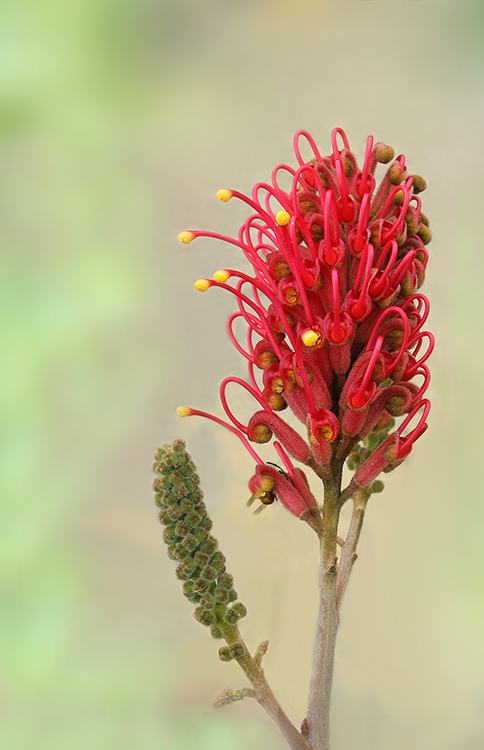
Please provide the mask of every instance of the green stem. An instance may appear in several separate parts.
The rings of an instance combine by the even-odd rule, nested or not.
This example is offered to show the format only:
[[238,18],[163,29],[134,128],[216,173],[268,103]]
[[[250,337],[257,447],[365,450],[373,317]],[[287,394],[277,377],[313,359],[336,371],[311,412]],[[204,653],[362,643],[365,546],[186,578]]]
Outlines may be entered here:
[[323,520],[321,537],[320,580],[320,603],[317,627],[313,667],[307,716],[308,734],[314,750],[329,750],[329,723],[330,701],[334,664],[334,654],[339,618],[336,602],[337,550],[337,536],[340,508],[339,501],[341,467],[334,467],[333,480],[326,484],[323,511]]
[[313,750],[310,741],[298,731],[282,709],[266,679],[262,668],[258,666],[250,654],[243,640],[237,627],[237,626],[220,625],[224,638],[229,646],[240,642],[244,647],[244,655],[236,659],[250,681],[256,693],[256,698],[259,703],[267,712],[279,727],[282,733],[292,750]]

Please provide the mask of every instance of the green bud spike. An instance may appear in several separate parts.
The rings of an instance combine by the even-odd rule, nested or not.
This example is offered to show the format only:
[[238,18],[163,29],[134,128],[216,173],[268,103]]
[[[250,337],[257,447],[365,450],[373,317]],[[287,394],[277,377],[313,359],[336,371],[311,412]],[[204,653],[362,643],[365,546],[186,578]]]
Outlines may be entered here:
[[[226,557],[218,550],[218,542],[210,533],[212,526],[199,484],[199,478],[183,441],[176,439],[172,445],[165,445],[157,451],[154,469],[158,475],[154,482],[157,504],[160,508],[159,519],[165,528],[163,534],[164,540],[168,547],[168,555],[179,563],[175,571],[178,578],[183,581],[183,594],[197,606],[194,612],[195,619],[202,624],[210,627],[213,638],[222,638],[224,626],[233,627],[246,613],[246,608],[237,601],[237,594],[233,588],[233,578],[225,570]],[[243,655],[243,646],[237,643],[231,646],[232,654],[227,647],[221,656],[225,661]]]

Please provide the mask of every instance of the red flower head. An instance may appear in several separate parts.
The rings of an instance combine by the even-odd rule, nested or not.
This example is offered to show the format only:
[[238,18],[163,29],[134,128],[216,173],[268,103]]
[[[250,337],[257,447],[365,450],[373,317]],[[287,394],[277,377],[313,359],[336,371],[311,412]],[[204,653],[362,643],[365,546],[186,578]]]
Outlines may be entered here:
[[[422,330],[430,310],[427,298],[418,291],[423,284],[428,257],[426,246],[432,237],[417,194],[427,186],[420,176],[407,174],[404,156],[395,158],[393,149],[368,137],[363,165],[360,170],[343,130],[336,128],[332,134],[332,154],[323,158],[309,133],[298,131],[293,144],[299,166],[278,165],[273,171],[271,183],[257,183],[250,198],[234,190],[220,190],[216,195],[224,203],[235,197],[249,205],[251,212],[235,239],[204,231],[181,232],[178,239],[185,244],[200,236],[219,238],[240,248],[252,267],[250,274],[227,268],[216,272],[212,280],[200,279],[194,285],[201,292],[215,286],[232,293],[238,307],[227,323],[231,341],[248,363],[248,381],[233,377],[225,378],[220,387],[221,401],[229,422],[188,407],[178,407],[180,416],[196,414],[214,419],[238,435],[258,464],[250,485],[253,495],[271,501],[277,496],[295,516],[316,505],[301,469],[295,469],[289,456],[309,466],[324,480],[332,458],[343,462],[362,440],[374,436],[375,449],[357,469],[351,488],[369,485],[381,471],[396,467],[409,453],[415,440],[425,431],[429,402],[423,398],[431,377],[426,362],[434,346],[433,334]],[[235,383],[246,389],[256,401],[256,411],[247,424],[242,423],[230,410],[225,393],[228,383]],[[253,443],[266,443],[276,436],[275,447],[285,467],[284,474],[267,465],[254,450]],[[300,433],[277,414],[288,407],[304,426]],[[232,325],[239,318],[247,325],[247,343],[243,346],[236,337]],[[301,155],[299,143],[304,136],[314,153],[308,162]],[[377,189],[374,175],[377,163],[390,164]],[[388,434],[394,418],[409,415],[395,432]],[[279,185],[282,174],[292,182],[289,190]],[[408,427],[421,414],[417,426]]]

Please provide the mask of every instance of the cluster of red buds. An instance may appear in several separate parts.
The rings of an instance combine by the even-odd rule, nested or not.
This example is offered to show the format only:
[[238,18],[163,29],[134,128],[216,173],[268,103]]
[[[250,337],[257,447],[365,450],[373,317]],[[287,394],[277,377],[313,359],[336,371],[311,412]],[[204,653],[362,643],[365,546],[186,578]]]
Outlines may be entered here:
[[[418,196],[427,186],[423,177],[407,174],[404,155],[395,156],[392,148],[369,137],[361,170],[342,129],[337,128],[332,132],[332,154],[322,157],[312,137],[302,130],[295,135],[294,146],[299,168],[279,164],[272,172],[272,184],[258,183],[249,197],[234,190],[220,190],[216,195],[223,203],[237,197],[253,210],[235,238],[204,231],[183,231],[178,238],[185,244],[201,236],[221,239],[240,248],[253,268],[251,274],[232,269],[217,270],[212,279],[199,279],[194,286],[200,291],[219,286],[234,295],[238,309],[229,317],[228,332],[235,347],[248,361],[248,380],[228,376],[220,385],[220,398],[229,422],[190,407],[178,407],[179,416],[200,415],[216,421],[238,435],[258,464],[249,485],[252,494],[267,505],[277,498],[298,517],[307,509],[318,507],[303,471],[293,465],[291,457],[313,469],[324,480],[347,459],[356,470],[345,496],[371,484],[381,471],[389,471],[403,461],[425,429],[430,403],[424,396],[431,376],[425,363],[435,344],[431,333],[423,330],[429,311],[428,299],[418,291],[424,282],[431,233]],[[236,383],[250,393],[259,407],[246,425],[229,408],[225,391],[229,383]],[[260,458],[252,444],[269,442],[275,436],[274,446],[284,466],[283,472]],[[304,437],[278,414],[288,407],[304,426]],[[234,334],[234,321],[243,320],[248,328],[246,346]],[[306,138],[314,156],[306,162],[300,153],[300,138]],[[390,164],[377,189],[374,175],[377,163]],[[394,417],[405,417],[393,433]],[[287,190],[279,185],[283,179],[291,185]]]

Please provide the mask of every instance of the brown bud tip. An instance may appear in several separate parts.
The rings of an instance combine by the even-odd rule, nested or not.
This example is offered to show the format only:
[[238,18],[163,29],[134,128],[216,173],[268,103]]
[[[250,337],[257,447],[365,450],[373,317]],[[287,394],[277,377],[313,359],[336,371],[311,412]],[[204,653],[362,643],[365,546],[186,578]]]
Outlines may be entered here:
[[404,172],[399,162],[397,161],[390,167],[387,174],[389,182],[393,185],[400,185],[404,178]]
[[390,162],[394,157],[395,153],[392,147],[388,146],[381,142],[378,142],[375,146],[375,154],[376,158],[379,163],[386,164]]
[[402,190],[399,190],[395,195],[393,201],[394,199],[394,204],[399,206],[403,205],[404,199],[404,195]]
[[254,442],[262,444],[270,441],[273,433],[267,425],[260,423],[255,425],[254,426],[253,431],[250,439]]
[[418,175],[413,175],[413,183],[412,185],[414,194],[418,194],[422,192],[427,188],[427,184],[425,180],[422,176]]
[[432,238],[432,233],[429,227],[422,223],[421,224],[417,233],[417,234],[421,239],[424,245],[425,245],[429,244]]

